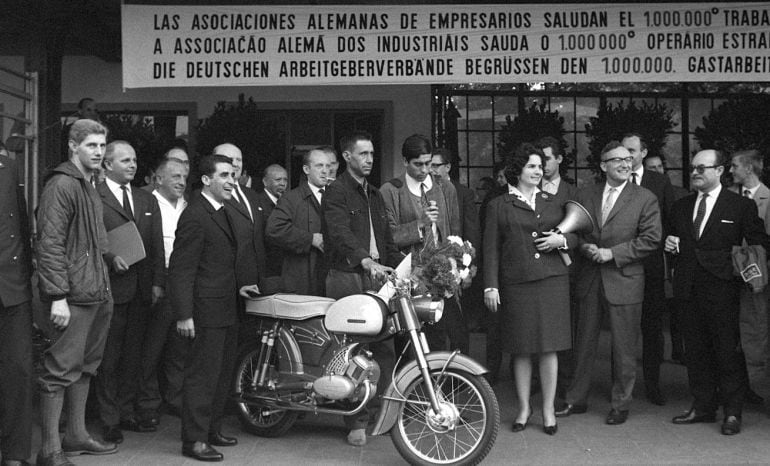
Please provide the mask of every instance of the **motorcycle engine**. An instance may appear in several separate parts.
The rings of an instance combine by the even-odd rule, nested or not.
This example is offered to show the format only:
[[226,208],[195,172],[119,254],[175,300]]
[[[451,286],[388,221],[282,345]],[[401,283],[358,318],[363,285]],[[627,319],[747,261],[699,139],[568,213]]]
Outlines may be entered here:
[[358,343],[354,343],[340,349],[331,359],[326,367],[324,374],[313,382],[314,391],[321,396],[331,400],[356,399],[358,395],[357,390],[366,379],[372,383],[372,391],[376,390],[376,386],[380,373],[379,365],[373,360],[369,354],[355,353]]

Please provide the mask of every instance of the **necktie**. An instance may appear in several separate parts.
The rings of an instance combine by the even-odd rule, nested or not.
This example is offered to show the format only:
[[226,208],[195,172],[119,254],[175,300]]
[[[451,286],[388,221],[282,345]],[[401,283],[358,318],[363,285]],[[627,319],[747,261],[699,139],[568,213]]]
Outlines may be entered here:
[[636,185],[639,185],[638,180],[638,175],[635,171],[633,174],[632,172],[632,183]]
[[318,191],[318,200],[320,205],[323,199],[324,191],[325,191],[324,188],[320,188]]
[[611,211],[615,201],[615,196],[616,188],[611,187],[608,191],[604,204],[602,211],[602,226],[605,224]]
[[743,196],[748,198],[751,199],[752,199],[751,190],[747,189],[744,189],[743,192]]
[[121,189],[123,192],[123,198],[122,202],[124,210],[130,220],[134,220],[133,212],[131,206],[129,199],[127,186],[121,184]]
[[696,239],[699,239],[700,235],[701,226],[705,217],[706,211],[706,199],[709,195],[706,193],[704,193],[701,198],[697,211],[695,219],[693,223],[694,229],[695,229]]

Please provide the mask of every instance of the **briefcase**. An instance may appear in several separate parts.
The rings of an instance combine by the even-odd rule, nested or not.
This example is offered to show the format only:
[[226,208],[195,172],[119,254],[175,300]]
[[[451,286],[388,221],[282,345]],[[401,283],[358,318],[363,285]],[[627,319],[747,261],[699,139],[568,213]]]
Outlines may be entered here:
[[732,259],[735,274],[741,277],[753,293],[759,293],[763,291],[768,284],[767,269],[767,261],[766,252],[763,246],[759,245],[748,245],[746,246],[733,246],[732,255]]

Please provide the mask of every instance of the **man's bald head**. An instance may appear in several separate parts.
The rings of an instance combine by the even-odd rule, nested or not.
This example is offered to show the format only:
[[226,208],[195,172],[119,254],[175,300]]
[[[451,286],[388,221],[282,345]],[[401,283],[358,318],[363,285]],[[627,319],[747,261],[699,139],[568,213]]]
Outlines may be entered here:
[[288,175],[286,170],[281,166],[277,164],[272,164],[265,168],[263,179],[263,184],[266,190],[267,190],[276,197],[280,198],[285,191],[288,185]]
[[214,154],[223,155],[230,158],[235,172],[235,179],[237,180],[241,176],[243,165],[243,159],[242,152],[236,145],[229,143],[224,143],[215,147],[213,151]]

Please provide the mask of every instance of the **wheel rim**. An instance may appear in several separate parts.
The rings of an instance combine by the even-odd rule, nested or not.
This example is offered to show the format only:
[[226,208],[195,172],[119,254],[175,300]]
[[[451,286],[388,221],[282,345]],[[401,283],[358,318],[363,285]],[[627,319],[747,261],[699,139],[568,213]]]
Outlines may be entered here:
[[[284,410],[271,410],[266,407],[247,403],[238,402],[238,408],[244,416],[250,420],[252,424],[259,427],[268,428],[277,424],[284,418],[287,412]],[[237,386],[236,389],[238,394],[243,394],[251,390],[251,385],[253,380],[253,376],[256,372],[257,368],[258,348],[249,354],[248,357],[244,358],[238,370]]]
[[[462,460],[474,452],[479,445],[485,433],[488,413],[486,405],[478,388],[459,373],[445,373],[440,384],[435,387],[436,393],[439,398],[441,408],[437,414],[432,409],[423,379],[419,379],[405,391],[406,402],[398,417],[397,427],[408,448],[417,456],[425,461],[437,464],[451,463]],[[432,375],[434,385],[438,375]]]

